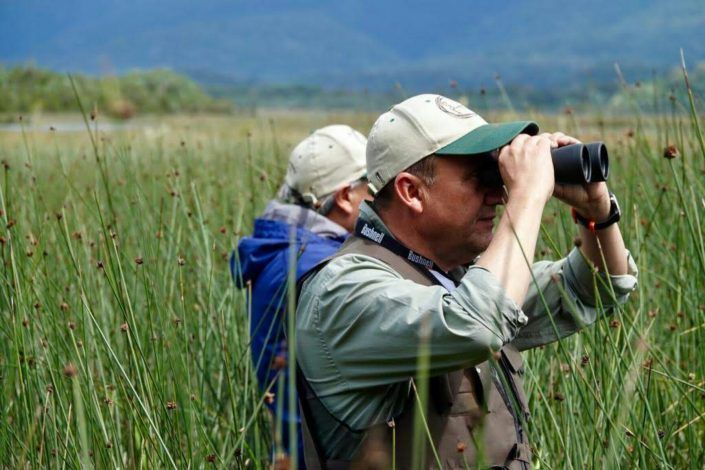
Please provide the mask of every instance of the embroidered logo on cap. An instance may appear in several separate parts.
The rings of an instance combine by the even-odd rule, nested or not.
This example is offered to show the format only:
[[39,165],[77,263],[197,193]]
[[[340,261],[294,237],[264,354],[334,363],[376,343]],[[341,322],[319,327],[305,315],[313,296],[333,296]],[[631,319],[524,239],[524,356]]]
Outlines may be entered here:
[[463,119],[475,117],[477,114],[470,110],[461,104],[456,102],[452,102],[444,97],[440,96],[436,96],[435,102],[439,109],[444,112],[455,117]]

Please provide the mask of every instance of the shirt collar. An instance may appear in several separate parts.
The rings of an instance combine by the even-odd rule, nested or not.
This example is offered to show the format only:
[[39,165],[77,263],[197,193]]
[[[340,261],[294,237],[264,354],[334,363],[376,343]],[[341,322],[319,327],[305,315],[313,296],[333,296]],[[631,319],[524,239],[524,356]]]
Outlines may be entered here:
[[[376,212],[371,204],[367,201],[364,201],[360,206],[360,211],[359,218],[371,226],[377,231],[381,232],[390,237],[397,239],[394,236],[384,223],[381,218]],[[467,271],[467,268],[461,266],[453,269],[446,274],[450,280],[457,284]]]
[[359,218],[370,225],[376,230],[381,232],[393,238],[395,238],[371,205],[369,201],[363,201],[360,206]]

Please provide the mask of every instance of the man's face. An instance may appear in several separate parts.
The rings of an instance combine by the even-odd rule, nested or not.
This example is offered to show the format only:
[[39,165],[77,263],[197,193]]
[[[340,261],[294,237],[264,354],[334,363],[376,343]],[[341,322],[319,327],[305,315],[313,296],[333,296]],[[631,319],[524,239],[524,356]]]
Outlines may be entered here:
[[492,239],[496,213],[496,206],[502,203],[502,187],[488,188],[481,184],[479,174],[481,158],[437,156],[435,164],[435,183],[425,188],[428,195],[421,217],[425,218],[422,228],[425,237],[435,243],[434,249],[444,264],[455,266],[469,263],[487,248]]
[[361,203],[366,200],[369,201],[373,199],[368,190],[367,184],[367,180],[368,179],[364,178],[356,182],[351,185],[350,194],[350,198],[354,211],[351,218],[353,222],[353,226],[349,230],[350,232],[354,228],[354,224],[359,214],[359,208]]

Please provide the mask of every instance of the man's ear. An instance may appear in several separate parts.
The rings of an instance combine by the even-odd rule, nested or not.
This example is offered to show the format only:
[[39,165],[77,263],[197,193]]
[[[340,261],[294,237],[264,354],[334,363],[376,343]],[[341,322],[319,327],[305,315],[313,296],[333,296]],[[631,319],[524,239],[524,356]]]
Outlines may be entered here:
[[405,172],[401,172],[395,177],[394,186],[395,193],[401,203],[414,213],[419,214],[423,213],[425,200],[426,200],[425,186],[422,180],[415,175]]
[[351,196],[351,191],[352,189],[350,185],[348,185],[334,192],[335,204],[342,213],[349,215],[353,213],[355,208],[354,209],[353,202]]

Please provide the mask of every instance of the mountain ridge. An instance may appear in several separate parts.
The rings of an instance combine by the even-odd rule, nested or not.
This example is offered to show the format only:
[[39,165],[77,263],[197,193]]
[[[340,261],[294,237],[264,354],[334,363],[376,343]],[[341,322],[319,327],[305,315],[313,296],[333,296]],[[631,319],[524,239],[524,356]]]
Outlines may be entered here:
[[137,68],[167,67],[197,77],[217,76],[238,84],[306,83],[331,88],[391,88],[396,82],[411,89],[437,87],[453,79],[468,86],[488,86],[498,73],[505,82],[541,88],[570,85],[584,80],[615,81],[614,63],[618,63],[631,79],[643,78],[653,70],[664,71],[678,63],[680,47],[685,49],[686,57],[696,63],[705,60],[705,8],[695,0],[680,0],[665,4],[656,0],[595,1],[565,8],[561,2],[550,0],[492,2],[449,0],[441,6],[418,0],[382,2],[343,0],[334,3],[294,0],[283,4],[274,0],[205,0],[196,4],[182,0],[92,0],[69,0],[59,8],[48,0],[0,1],[0,61],[10,64],[30,61],[55,70],[73,70],[87,73],[124,72]]

